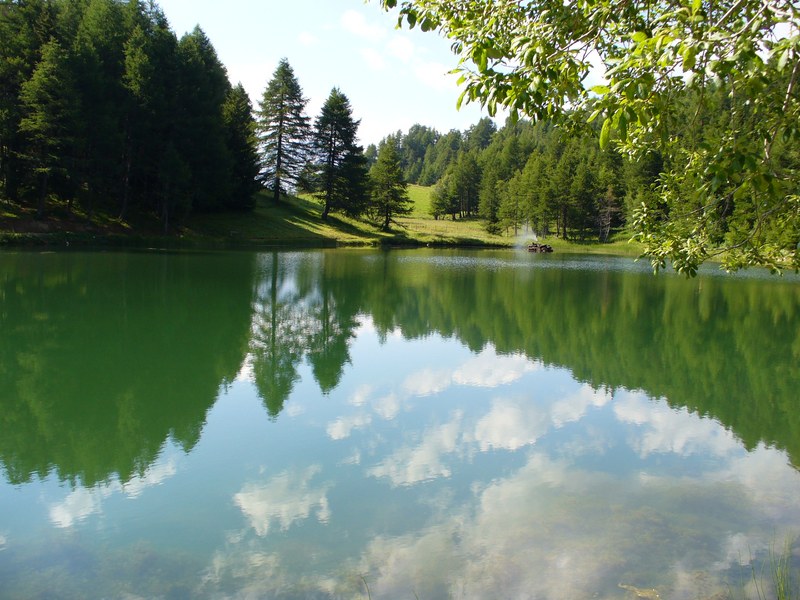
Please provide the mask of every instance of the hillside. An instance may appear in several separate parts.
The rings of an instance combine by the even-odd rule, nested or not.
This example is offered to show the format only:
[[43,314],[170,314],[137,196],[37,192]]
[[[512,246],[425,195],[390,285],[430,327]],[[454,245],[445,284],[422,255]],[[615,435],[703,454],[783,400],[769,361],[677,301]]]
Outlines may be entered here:
[[[527,242],[530,236],[523,234],[517,237],[487,234],[480,220],[433,219],[429,213],[431,187],[411,185],[408,193],[415,206],[409,216],[399,218],[390,231],[384,232],[369,220],[351,219],[334,213],[326,222],[320,218],[320,205],[309,197],[289,197],[276,204],[267,192],[258,193],[255,209],[251,212],[204,213],[192,215],[174,233],[164,236],[156,219],[122,222],[106,214],[96,213],[90,216],[77,209],[69,211],[66,205],[57,205],[41,220],[35,219],[34,211],[22,209],[12,205],[0,204],[0,244],[61,246],[66,245],[201,247],[323,247],[346,246],[413,246],[418,245],[478,247],[511,247]],[[612,244],[580,244],[564,242],[554,238],[547,241],[559,251],[599,251],[637,255],[637,249],[623,241]]]

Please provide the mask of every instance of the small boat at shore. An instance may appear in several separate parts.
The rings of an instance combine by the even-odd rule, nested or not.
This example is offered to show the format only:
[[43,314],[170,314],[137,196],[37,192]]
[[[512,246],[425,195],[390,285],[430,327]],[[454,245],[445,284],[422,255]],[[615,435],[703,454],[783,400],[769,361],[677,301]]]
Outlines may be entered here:
[[546,244],[542,244],[534,242],[528,245],[527,248],[528,252],[539,253],[552,253],[553,249],[550,245]]

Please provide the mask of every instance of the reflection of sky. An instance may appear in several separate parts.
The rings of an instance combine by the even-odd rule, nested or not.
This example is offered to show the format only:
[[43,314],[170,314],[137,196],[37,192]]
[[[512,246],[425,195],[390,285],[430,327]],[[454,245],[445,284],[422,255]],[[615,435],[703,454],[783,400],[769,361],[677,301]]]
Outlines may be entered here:
[[[475,355],[451,341],[410,341],[397,334],[387,337],[383,347],[367,321],[350,349],[354,365],[371,364],[356,377],[346,370],[339,388],[316,407],[305,389],[289,400],[300,404],[309,436],[329,440],[312,471],[295,471],[298,483],[246,488],[265,508],[246,508],[236,499],[257,537],[274,525],[289,535],[316,521],[316,553],[337,550],[317,567],[290,554],[287,546],[258,544],[258,539],[243,533],[215,554],[210,583],[235,575],[249,595],[267,594],[294,586],[324,594],[366,597],[362,576],[368,580],[372,597],[479,598],[622,598],[619,584],[658,589],[662,598],[692,599],[727,591],[729,572],[769,549],[777,536],[800,532],[800,515],[795,500],[800,492],[800,479],[781,452],[762,447],[748,453],[732,434],[713,420],[671,407],[638,391],[596,389],[574,380],[568,372],[544,367],[519,355],[500,355],[490,345]],[[355,504],[369,507],[346,516],[347,504],[363,493],[375,501]]]
[[49,509],[49,518],[56,527],[63,528],[69,528],[91,515],[101,512],[104,500],[120,492],[130,499],[138,498],[148,488],[163,484],[177,473],[177,461],[174,457],[163,462],[157,463],[149,468],[142,476],[136,476],[124,484],[115,481],[92,488],[78,487],[73,490],[62,500],[51,505]]
[[263,483],[250,483],[234,496],[234,501],[248,518],[252,527],[260,537],[267,535],[272,524],[278,525],[282,531],[286,531],[294,523],[308,518],[312,513],[316,513],[317,519],[323,523],[329,521],[330,511],[327,496],[327,486],[315,487],[310,482],[322,470],[317,466],[312,466],[300,472],[283,472]]
[[[149,498],[155,485],[165,487],[157,509],[164,515],[198,514],[193,524],[209,542],[194,551],[204,556],[205,570],[191,597],[366,597],[362,576],[369,582],[372,597],[385,598],[624,598],[620,583],[659,590],[662,599],[688,600],[724,591],[728,574],[800,530],[800,479],[782,452],[760,446],[750,453],[716,421],[665,404],[638,391],[597,389],[573,379],[567,371],[546,367],[517,354],[503,355],[490,346],[475,354],[451,339],[407,340],[397,331],[382,343],[368,319],[363,320],[338,388],[320,395],[308,365],[300,365],[298,383],[277,421],[270,421],[245,371],[210,410],[201,440],[188,456],[164,459],[123,486],[116,481],[90,490],[77,487],[46,503],[48,521],[56,530],[84,531],[94,515],[122,529],[121,509],[111,498]],[[17,538],[0,520],[0,552],[9,556]],[[131,520],[129,537],[140,535]]]

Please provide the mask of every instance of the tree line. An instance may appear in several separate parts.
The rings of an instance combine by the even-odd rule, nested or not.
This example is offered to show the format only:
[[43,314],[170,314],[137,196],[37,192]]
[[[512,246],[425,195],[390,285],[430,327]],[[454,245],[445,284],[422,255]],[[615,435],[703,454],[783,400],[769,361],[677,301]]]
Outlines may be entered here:
[[[614,144],[600,145],[601,127],[596,125],[583,131],[556,125],[554,121],[509,120],[499,129],[487,116],[465,131],[454,130],[444,134],[418,123],[405,132],[399,131],[386,138],[397,145],[405,179],[411,183],[434,187],[431,211],[434,217],[465,218],[482,218],[489,232],[510,234],[531,233],[541,236],[556,235],[561,237],[607,241],[615,230],[633,231],[643,206],[654,206],[662,202],[664,185],[674,185],[671,176],[680,163],[657,149],[631,157]],[[725,135],[730,113],[745,111],[750,99],[721,83],[699,93],[689,90],[678,96],[671,153],[688,152],[696,145],[716,146]],[[732,197],[725,210],[724,220],[718,220],[715,236],[719,242],[732,230],[746,230],[755,216],[743,210],[743,200],[738,201],[740,213],[735,213],[736,204]],[[800,169],[800,144],[782,139],[775,142],[783,170]],[[788,222],[770,232],[777,244],[790,245],[796,232]],[[691,190],[686,189],[683,203],[673,200],[673,211],[691,212],[694,208]],[[719,183],[734,188],[736,180]],[[374,154],[374,148],[367,148],[368,157]],[[697,120],[702,120],[702,129],[697,130]]]
[[[387,228],[393,216],[408,210],[408,199],[401,181],[399,194],[371,193],[368,165],[357,142],[357,124],[347,97],[335,87],[313,126],[304,112],[306,102],[287,60],[282,60],[265,91],[259,110],[255,111],[241,83],[233,86],[211,42],[199,26],[178,39],[160,8],[151,0],[6,0],[0,3],[0,195],[10,202],[35,209],[41,219],[52,201],[64,202],[70,211],[79,206],[91,218],[98,210],[125,220],[136,214],[157,215],[166,233],[193,211],[252,210],[255,192],[267,185],[278,196],[290,190],[313,191],[323,204],[323,218],[333,210],[355,215],[375,212]],[[386,164],[392,165],[393,149],[386,149],[385,159],[376,164],[376,180],[385,179]]]
[[250,207],[257,169],[250,101],[242,85],[232,86],[210,40],[199,27],[177,40],[163,13],[154,2],[99,0],[33,0],[1,3],[0,16],[0,192],[13,203],[35,206],[41,218],[53,198],[81,208],[91,215],[100,209],[124,220],[137,211],[157,214],[166,229],[191,210],[240,209]]
[[442,136],[435,130],[416,124],[405,134],[399,132],[393,136],[399,146],[404,175],[410,182],[434,186],[431,207],[433,217],[482,218],[488,232],[514,234],[531,233],[538,236],[558,235],[566,239],[571,238],[608,240],[613,229],[623,228],[636,202],[645,194],[650,193],[659,175],[659,157],[654,155],[637,162],[626,161],[612,148],[600,149],[596,137],[569,135],[549,122],[509,121],[500,130],[488,116],[464,132],[452,131]]

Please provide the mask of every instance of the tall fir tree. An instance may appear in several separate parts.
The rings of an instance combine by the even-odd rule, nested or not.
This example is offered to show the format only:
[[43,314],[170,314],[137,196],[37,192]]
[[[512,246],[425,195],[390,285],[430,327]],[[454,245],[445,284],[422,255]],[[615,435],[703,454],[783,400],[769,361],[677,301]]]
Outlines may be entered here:
[[41,59],[29,79],[22,84],[20,94],[23,116],[18,129],[28,140],[26,158],[38,181],[37,217],[44,217],[46,199],[54,177],[69,177],[69,157],[74,156],[78,132],[80,128],[78,96],[67,54],[57,40],[52,40],[42,47]]
[[230,177],[230,194],[226,207],[236,209],[252,209],[254,205],[254,195],[258,188],[257,178],[259,171],[259,163],[255,133],[256,124],[252,114],[252,106],[244,88],[241,83],[230,91],[223,107],[223,118],[226,129],[226,142],[233,161]]
[[223,106],[231,88],[225,68],[220,61],[209,39],[199,26],[191,32],[183,36],[178,45],[178,105],[182,109],[177,112],[175,146],[190,169],[192,182],[188,207],[200,210],[218,210],[224,207],[230,193],[229,185],[232,160],[226,142],[226,135],[223,117]]
[[365,181],[367,176],[366,165],[362,147],[357,144],[357,130],[360,122],[353,119],[351,106],[347,97],[337,88],[333,88],[318,117],[315,122],[314,141],[316,155],[318,190],[317,195],[323,205],[322,218],[326,219],[331,211],[340,210],[351,215],[358,215],[365,206]]
[[282,58],[263,94],[257,117],[257,127],[262,163],[262,179],[265,185],[272,189],[275,201],[279,201],[280,195],[288,186],[297,185],[307,161],[310,136],[309,118],[304,113],[307,102],[292,68],[287,59]]
[[382,144],[379,150],[377,159],[370,171],[370,175],[374,210],[382,222],[382,230],[388,230],[393,218],[398,215],[407,214],[411,211],[411,203],[404,178],[400,159],[394,139],[390,138]]

